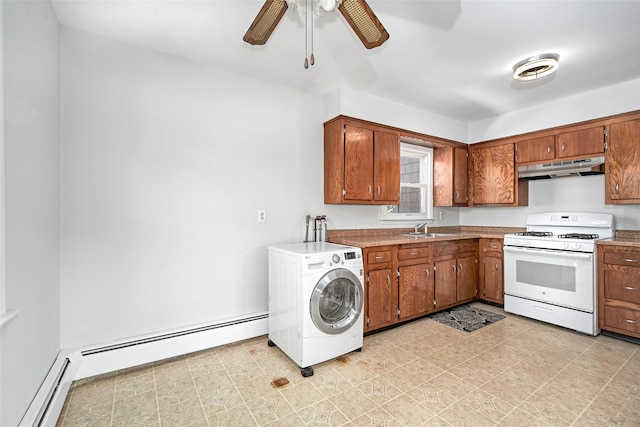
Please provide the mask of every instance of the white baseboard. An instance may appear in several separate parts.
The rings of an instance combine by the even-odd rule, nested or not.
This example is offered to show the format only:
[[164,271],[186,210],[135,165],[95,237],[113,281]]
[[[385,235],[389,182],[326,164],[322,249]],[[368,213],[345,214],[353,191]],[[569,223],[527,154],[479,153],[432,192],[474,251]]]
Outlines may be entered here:
[[100,346],[94,346],[82,349],[61,351],[21,422],[19,427],[54,427],[60,414],[68,392],[73,381],[178,356],[268,334],[268,314],[264,312],[249,316],[221,321],[210,324],[116,342]]

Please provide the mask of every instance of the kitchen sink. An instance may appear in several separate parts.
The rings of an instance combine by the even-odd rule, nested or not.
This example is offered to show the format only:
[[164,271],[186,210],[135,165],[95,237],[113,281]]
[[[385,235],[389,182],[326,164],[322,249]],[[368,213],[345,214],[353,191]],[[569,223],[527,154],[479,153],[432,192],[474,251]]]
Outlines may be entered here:
[[403,234],[403,236],[406,236],[418,238],[429,238],[444,237],[455,236],[455,234],[439,233],[415,233],[411,233]]

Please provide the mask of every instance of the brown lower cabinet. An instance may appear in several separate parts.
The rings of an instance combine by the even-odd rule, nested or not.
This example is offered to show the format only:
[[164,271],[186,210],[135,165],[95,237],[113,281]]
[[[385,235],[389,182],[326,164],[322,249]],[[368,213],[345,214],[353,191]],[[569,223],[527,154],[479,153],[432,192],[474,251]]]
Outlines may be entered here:
[[604,330],[640,338],[640,248],[634,246],[598,245],[598,319],[599,327]]
[[364,248],[363,253],[365,264],[365,332],[373,331],[428,314],[432,312],[473,300],[477,297],[478,271],[478,246],[477,239],[464,239],[464,240],[396,245]]
[[383,247],[365,248],[363,254],[365,262],[365,276],[366,280],[365,287],[365,324],[364,328],[365,332],[389,326],[397,322],[398,291],[397,278],[394,272],[396,261],[397,248],[393,246]]
[[472,300],[477,297],[478,272],[478,244],[477,239],[460,240],[443,242],[434,244],[434,282],[435,292],[434,309],[438,310]]
[[499,304],[504,304],[504,300],[503,245],[503,239],[485,238],[481,238],[479,243],[480,251],[479,274],[479,297],[483,300]]
[[434,295],[433,265],[431,260],[432,254],[432,244],[415,246],[409,245],[402,245],[398,251],[398,276],[399,286],[398,293],[398,319],[402,321],[421,316],[432,311]]

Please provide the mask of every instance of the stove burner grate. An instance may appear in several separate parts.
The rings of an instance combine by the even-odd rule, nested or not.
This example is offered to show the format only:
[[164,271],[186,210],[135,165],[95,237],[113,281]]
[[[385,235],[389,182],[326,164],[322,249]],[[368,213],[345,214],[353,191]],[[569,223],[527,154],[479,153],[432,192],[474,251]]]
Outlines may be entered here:
[[574,233],[570,233],[568,234],[563,234],[556,236],[559,238],[576,239],[589,240],[598,239],[600,235],[596,234],[588,234]]
[[552,237],[554,233],[550,232],[542,232],[530,231],[526,231],[524,232],[516,232],[515,235],[520,236],[543,237]]

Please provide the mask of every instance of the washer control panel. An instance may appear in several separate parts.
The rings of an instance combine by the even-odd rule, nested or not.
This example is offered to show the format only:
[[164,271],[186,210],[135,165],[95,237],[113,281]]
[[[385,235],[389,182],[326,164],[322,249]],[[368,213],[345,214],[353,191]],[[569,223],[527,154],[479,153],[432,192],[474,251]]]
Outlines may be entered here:
[[348,267],[361,268],[363,264],[362,261],[362,255],[360,250],[347,250],[342,252],[315,254],[314,255],[305,257],[305,263],[306,269],[310,271],[329,268],[333,266],[343,266]]

